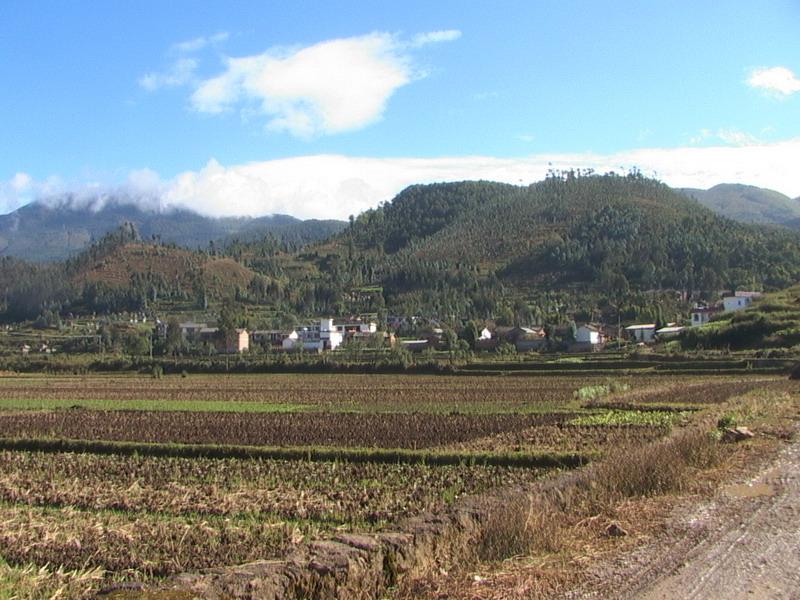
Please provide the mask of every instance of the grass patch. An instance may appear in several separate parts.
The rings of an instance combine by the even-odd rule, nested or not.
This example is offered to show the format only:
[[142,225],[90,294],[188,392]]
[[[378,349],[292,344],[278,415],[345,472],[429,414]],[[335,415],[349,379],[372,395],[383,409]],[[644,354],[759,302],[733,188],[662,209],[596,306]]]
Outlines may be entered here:
[[18,567],[9,566],[0,555],[0,600],[39,600],[45,598],[67,598],[77,600],[94,597],[96,584],[103,579],[104,571],[98,568],[75,571],[71,571],[60,568],[53,570],[46,566],[40,567],[29,565]]
[[272,403],[246,402],[223,400],[124,400],[102,399],[59,399],[14,398],[0,400],[0,410],[41,410],[82,409],[106,411],[156,411],[256,413],[289,413],[300,412],[320,408],[310,405],[287,403]]
[[568,423],[575,425],[606,426],[633,425],[644,425],[668,428],[686,420],[692,412],[688,411],[664,411],[648,410],[644,411],[634,410],[621,410],[613,409],[594,414],[577,417]]
[[590,403],[610,395],[627,391],[631,388],[628,383],[613,381],[605,384],[586,386],[580,388],[574,392],[574,398],[582,402]]

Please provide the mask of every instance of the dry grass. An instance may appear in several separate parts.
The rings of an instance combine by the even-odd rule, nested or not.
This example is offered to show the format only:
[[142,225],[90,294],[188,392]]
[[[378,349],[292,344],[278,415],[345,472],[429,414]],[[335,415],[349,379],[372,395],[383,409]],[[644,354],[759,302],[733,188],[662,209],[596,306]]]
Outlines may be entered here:
[[511,496],[490,511],[477,546],[478,559],[482,561],[499,561],[516,556],[559,551],[561,527],[557,518],[558,511],[548,498],[538,498],[529,494],[520,493]]
[[78,600],[93,597],[97,583],[103,579],[104,574],[102,569],[95,569],[68,571],[61,568],[54,570],[47,566],[39,567],[32,565],[14,568],[9,566],[0,557],[0,600],[38,600],[47,599],[51,600],[62,599]]
[[[606,528],[611,522],[632,523],[640,530],[652,528],[667,515],[675,500],[667,498],[672,493],[697,493],[702,488],[713,488],[734,468],[774,449],[779,441],[788,438],[788,420],[799,418],[797,391],[762,390],[735,397],[724,404],[698,414],[690,425],[661,440],[643,444],[633,451],[628,446],[579,471],[541,482],[531,492],[506,496],[506,502],[491,506],[477,545],[476,562],[465,565],[460,572],[409,581],[398,593],[398,598],[449,598],[492,599],[549,597],[575,583],[593,559],[589,558],[602,547],[607,554],[610,549],[628,547],[636,543],[634,536],[613,539],[607,535]],[[718,418],[723,412],[733,413],[739,423],[750,427],[771,440],[756,438],[754,451],[746,444],[736,446],[721,443],[712,431]],[[481,576],[467,572],[476,566],[490,575]]]

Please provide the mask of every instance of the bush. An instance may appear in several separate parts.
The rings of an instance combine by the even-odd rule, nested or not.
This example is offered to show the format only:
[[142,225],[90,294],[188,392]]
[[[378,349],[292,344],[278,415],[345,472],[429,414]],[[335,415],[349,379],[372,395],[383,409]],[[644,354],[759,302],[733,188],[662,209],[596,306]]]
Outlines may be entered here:
[[559,538],[560,522],[557,516],[557,510],[546,500],[527,494],[520,493],[505,499],[501,504],[488,508],[486,521],[482,529],[477,549],[479,558],[484,561],[500,561],[514,556],[527,555],[537,552],[554,552],[559,550],[560,546]]
[[720,417],[717,422],[717,429],[724,429],[734,427],[736,426],[736,417],[732,414],[728,413]]
[[589,478],[594,481],[593,486],[597,500],[604,504],[619,498],[648,496],[683,490],[691,480],[689,473],[689,468],[707,468],[716,464],[720,458],[718,442],[708,432],[700,428],[696,428],[681,432],[660,442],[643,446],[634,453],[626,450],[612,454],[595,468]]

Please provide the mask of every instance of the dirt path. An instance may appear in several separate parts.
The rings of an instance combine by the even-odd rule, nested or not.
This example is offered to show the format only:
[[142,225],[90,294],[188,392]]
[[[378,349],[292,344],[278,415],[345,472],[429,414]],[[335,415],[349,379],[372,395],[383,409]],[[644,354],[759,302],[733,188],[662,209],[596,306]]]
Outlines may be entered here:
[[599,568],[594,574],[595,581],[603,580],[602,589],[578,597],[609,597],[653,600],[676,599],[800,599],[800,439],[788,445],[750,481],[725,486],[713,500],[698,506],[686,507],[684,514],[676,517],[669,537],[655,540],[643,547],[618,558],[615,564]]

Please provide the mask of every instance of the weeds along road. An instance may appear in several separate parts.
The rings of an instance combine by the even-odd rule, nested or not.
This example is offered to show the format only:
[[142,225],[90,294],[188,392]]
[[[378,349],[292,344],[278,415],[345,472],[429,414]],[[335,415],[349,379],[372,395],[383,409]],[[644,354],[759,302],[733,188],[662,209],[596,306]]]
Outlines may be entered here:
[[800,599],[800,440],[796,437],[750,481],[724,487],[714,500],[689,510],[677,525],[676,535],[671,539],[663,540],[631,555],[609,575],[621,583],[613,596],[650,600],[677,599]]

